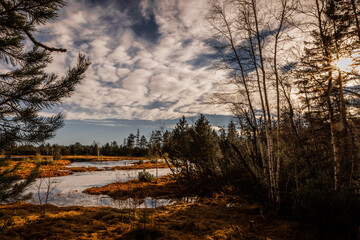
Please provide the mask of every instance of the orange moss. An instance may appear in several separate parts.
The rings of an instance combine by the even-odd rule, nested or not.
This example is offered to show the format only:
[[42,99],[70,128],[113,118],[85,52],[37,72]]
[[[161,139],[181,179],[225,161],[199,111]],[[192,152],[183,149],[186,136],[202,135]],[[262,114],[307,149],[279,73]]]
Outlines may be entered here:
[[147,159],[143,157],[139,157],[121,156],[99,156],[101,157],[95,156],[90,156],[78,155],[80,156],[74,155],[66,155],[61,157],[64,159],[72,160],[75,159],[80,159],[92,161],[111,161],[130,160],[145,160]]
[[71,167],[67,168],[69,171],[74,172],[84,172],[99,171],[104,171],[104,169],[100,169],[96,167]]
[[144,237],[140,239],[220,239],[285,240],[309,239],[309,234],[298,230],[297,223],[278,219],[265,218],[260,214],[257,206],[247,204],[237,197],[227,196],[221,196],[217,198],[204,199],[196,203],[180,203],[170,206],[165,206],[154,209],[116,209],[96,207],[56,207],[51,205],[47,206],[47,213],[45,217],[40,217],[40,206],[22,203],[0,206],[0,225],[4,223],[6,218],[14,218],[14,225],[0,232],[0,239],[124,239],[139,239],[139,235]]
[[[91,161],[98,161],[97,156],[64,156],[62,160],[57,160],[52,163],[53,164],[43,165],[40,166],[40,173],[38,177],[43,178],[47,177],[51,177],[64,176],[72,174],[75,172],[82,172],[101,171],[130,170],[145,169],[156,168],[156,164],[151,162],[135,163],[134,165],[113,167],[111,168],[100,169],[96,167],[65,167],[70,164],[72,164],[70,160],[77,159],[85,159]],[[33,168],[35,168],[36,164],[35,156],[30,155],[26,156],[22,156],[12,156],[15,157],[21,157],[27,160],[15,161],[11,160],[7,168],[11,168],[20,162],[21,164],[19,169],[16,173],[24,179],[28,176]],[[103,157],[102,161],[134,160],[137,159],[144,160],[144,158],[120,157]],[[158,162],[157,167],[160,168],[167,168],[168,166],[162,162]],[[53,158],[50,156],[41,156],[43,160],[49,160]],[[0,167],[0,172],[6,168],[4,167]]]
[[156,165],[156,163],[146,162],[144,162],[140,164],[136,164],[127,166],[118,166],[110,168],[106,168],[106,170],[112,170],[110,171],[117,170],[134,170],[145,169],[160,168],[168,168],[168,166],[166,163],[160,162]]
[[[48,177],[65,176],[71,174],[72,174],[72,172],[67,170],[66,166],[70,164],[71,162],[67,160],[56,160],[50,165],[41,165],[39,169],[40,173],[38,177],[42,178],[43,177]],[[32,169],[34,169],[36,165],[36,161],[32,160],[28,160],[24,161],[10,161],[9,165],[5,167],[0,167],[0,171],[2,171],[6,168],[11,168],[13,167],[20,162],[21,164],[16,174],[21,176],[21,178],[25,179],[30,173]]]
[[159,177],[157,181],[149,182],[142,182],[138,180],[130,180],[126,182],[117,182],[113,183],[100,187],[94,187],[86,189],[84,192],[88,194],[98,195],[102,194],[107,195],[113,198],[121,199],[134,198],[134,197],[139,198],[151,197],[154,198],[173,198],[185,196],[190,194],[189,189],[185,186],[179,186],[173,178],[169,176],[162,176],[164,177]]
[[[72,172],[82,172],[101,171],[106,171],[125,170],[134,170],[147,169],[151,169],[156,168],[156,163],[146,162],[145,162],[141,164],[136,164],[132,165],[124,166],[106,167],[104,169],[100,169],[96,167],[71,167],[65,168],[68,170]],[[157,166],[159,168],[168,168],[167,164],[160,162],[159,162]]]

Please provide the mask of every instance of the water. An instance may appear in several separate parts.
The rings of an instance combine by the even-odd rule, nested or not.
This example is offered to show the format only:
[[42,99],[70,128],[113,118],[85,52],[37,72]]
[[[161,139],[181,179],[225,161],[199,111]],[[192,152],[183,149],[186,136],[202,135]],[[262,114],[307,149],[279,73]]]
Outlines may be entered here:
[[[116,181],[126,181],[132,179],[136,179],[140,170],[132,170],[128,171],[122,170],[117,170],[115,171],[100,171],[77,173],[68,176],[48,178],[37,179],[27,191],[33,193],[33,197],[28,202],[37,204],[46,202],[45,201],[47,189],[50,189],[48,197],[48,203],[58,206],[97,206],[123,208],[133,207],[133,206],[150,208],[159,206],[172,204],[175,200],[165,199],[155,199],[147,198],[142,201],[136,201],[132,199],[122,200],[114,200],[105,195],[91,195],[81,192],[88,188],[98,186],[103,186]],[[100,167],[110,166],[105,163],[110,163],[111,167],[116,166],[125,166],[123,165],[116,165],[115,162],[99,162],[98,165],[94,162],[83,162],[84,165],[87,166],[92,164],[97,167],[102,166]],[[166,175],[170,173],[170,169],[163,169],[158,169],[158,176]],[[154,175],[156,174],[156,169],[147,169],[147,171]],[[71,163],[70,167],[75,166],[72,164],[80,164],[78,163]],[[121,164],[125,161],[116,161]]]
[[[67,166],[68,167],[96,167],[100,169],[110,168],[118,166],[131,166],[135,164],[133,163],[140,161],[138,160],[123,160],[121,161],[100,161],[82,162],[74,162]],[[149,160],[145,160],[144,162],[148,161]]]

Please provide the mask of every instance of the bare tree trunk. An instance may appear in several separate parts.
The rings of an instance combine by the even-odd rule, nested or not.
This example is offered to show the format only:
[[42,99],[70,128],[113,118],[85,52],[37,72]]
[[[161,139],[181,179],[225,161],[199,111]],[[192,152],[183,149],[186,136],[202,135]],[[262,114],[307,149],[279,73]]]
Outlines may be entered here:
[[[259,144],[260,152],[263,164],[263,170],[265,182],[266,187],[268,184],[266,180],[267,180],[266,168],[265,167],[266,165],[264,160],[265,158],[263,150],[263,146],[261,141],[258,136],[259,136],[258,129],[259,129],[258,125],[254,108],[251,99],[249,87],[247,82],[248,80],[245,74],[244,70],[243,65],[237,51],[234,41],[233,34],[232,35],[233,30],[231,28],[224,12],[224,9],[222,9],[218,6],[213,6],[217,8],[217,13],[221,15],[223,21],[226,27],[226,32],[220,31],[219,32],[225,36],[228,40],[230,44],[231,50],[233,53],[236,60],[237,65],[239,66],[240,72],[241,77],[240,84],[244,86],[246,95],[247,102],[251,113],[252,119],[254,123],[255,132],[254,136],[255,140]],[[248,119],[249,124],[252,125],[250,119]],[[255,148],[257,147],[256,145]]]
[[277,63],[278,45],[280,37],[281,32],[283,28],[284,21],[286,16],[287,4],[287,0],[282,0],[282,4],[281,17],[279,23],[278,29],[275,36],[274,51],[274,55],[273,60],[275,77],[276,81],[276,104],[277,114],[276,137],[276,154],[277,160],[276,158],[275,180],[274,184],[275,190],[275,200],[277,204],[280,204],[280,191],[279,186],[280,164],[280,111],[280,89],[279,91],[280,80]]
[[[264,121],[267,122],[266,112],[265,107],[260,80],[260,75],[259,73],[255,55],[255,49],[249,31],[249,41],[253,58],[254,67],[256,72],[256,76],[258,89],[260,99],[264,118]],[[259,139],[259,147],[261,152],[262,158],[263,171],[265,182],[265,186],[268,188],[269,192],[269,196],[271,195],[271,191],[270,190],[271,186],[270,183],[269,168],[269,164],[270,163],[266,162],[266,158],[264,152],[264,148],[263,143],[261,139]],[[266,137],[268,134],[267,127],[265,126]],[[257,131],[259,132],[259,127]]]
[[178,178],[178,176],[174,169],[172,167],[167,158],[168,158],[167,156],[163,155],[162,156],[162,157],[165,161],[172,173],[175,179],[175,180],[177,183],[180,191],[182,191],[182,188],[180,182]]
[[265,123],[266,129],[267,146],[268,158],[269,173],[270,183],[270,190],[273,200],[275,200],[275,185],[274,187],[275,179],[274,171],[273,156],[273,140],[272,131],[271,114],[269,104],[267,88],[267,82],[266,78],[267,76],[264,63],[263,49],[260,30],[259,29],[259,23],[257,13],[258,10],[256,0],[251,0],[251,4],[254,18],[255,29],[255,33],[257,41],[257,48],[259,53],[260,67],[262,74],[262,80],[264,95],[264,100],[266,108],[267,116],[267,122]]
[[304,148],[302,142],[301,142],[299,134],[294,121],[294,111],[290,98],[290,93],[288,96],[287,94],[282,80],[279,82],[282,88],[283,94],[288,104],[290,114],[289,112],[289,114],[291,127],[298,143],[299,144],[295,144],[296,152],[296,160],[294,160],[294,166],[296,190],[297,193],[298,191],[299,186],[298,183],[298,179],[297,162],[301,161],[300,160],[300,153],[299,146],[301,147],[304,152]]
[[336,141],[335,130],[334,132],[335,121],[333,112],[333,108],[332,108],[330,99],[329,97],[327,102],[328,104],[330,123],[331,143],[333,147],[333,152],[334,172],[334,189],[335,191],[339,190],[339,181],[340,169],[339,152],[338,145]]
[[[339,188],[340,163],[339,158],[339,153],[338,144],[336,139],[336,135],[334,131],[334,127],[336,123],[335,120],[332,104],[331,99],[330,97],[333,86],[332,85],[332,73],[333,72],[329,71],[328,89],[326,93],[325,92],[328,111],[330,112],[328,112],[330,123],[331,143],[333,150],[334,177],[334,189],[336,192]],[[323,24],[321,16],[322,14],[320,7],[319,0],[315,0],[317,10],[317,14],[318,26],[320,32],[320,36],[322,40],[322,43],[324,51],[324,55],[330,62],[331,56],[325,38],[323,27]]]
[[359,37],[358,41],[360,41],[360,26],[358,14],[358,11],[355,0],[351,0],[352,8],[356,24],[358,39]]

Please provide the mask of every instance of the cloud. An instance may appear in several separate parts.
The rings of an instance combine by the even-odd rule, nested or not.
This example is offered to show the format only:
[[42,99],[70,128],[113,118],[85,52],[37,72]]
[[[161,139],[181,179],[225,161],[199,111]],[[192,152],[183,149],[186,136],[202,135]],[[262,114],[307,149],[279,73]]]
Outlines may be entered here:
[[64,54],[55,54],[53,63],[49,66],[47,70],[62,75],[70,65],[74,65],[79,52],[85,53],[93,63],[87,72],[87,78],[76,89],[75,93],[71,98],[65,99],[59,109],[66,114],[67,119],[140,119],[149,120],[178,118],[183,115],[192,116],[199,113],[216,114],[230,114],[224,107],[206,104],[210,101],[210,96],[218,79],[219,75],[214,69],[208,68],[213,53],[203,41],[209,37],[208,28],[204,19],[207,9],[207,0],[191,1],[142,0],[113,2],[109,1],[95,1],[91,4],[84,0],[80,1],[71,0],[62,11],[59,19],[41,28],[50,35],[46,43],[50,45],[67,48],[68,52]]

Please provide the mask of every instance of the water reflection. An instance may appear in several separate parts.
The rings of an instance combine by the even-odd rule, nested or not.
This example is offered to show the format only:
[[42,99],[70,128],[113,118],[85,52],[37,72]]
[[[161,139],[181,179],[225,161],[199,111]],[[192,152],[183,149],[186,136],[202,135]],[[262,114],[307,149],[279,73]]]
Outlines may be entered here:
[[[145,207],[149,208],[172,204],[178,200],[162,199],[157,199],[147,198],[143,200],[130,199],[124,200],[115,200],[105,195],[90,195],[83,193],[84,190],[91,187],[102,186],[118,181],[126,181],[132,179],[136,179],[140,170],[132,170],[128,171],[120,170],[115,171],[101,171],[77,173],[62,177],[37,179],[35,183],[29,188],[27,192],[33,192],[33,198],[28,201],[37,204],[45,202],[46,194],[50,188],[51,192],[48,196],[48,203],[58,206],[102,206],[118,208],[128,208],[135,205],[139,207]],[[158,169],[159,177],[170,173],[170,169]],[[148,169],[146,170],[155,175],[156,169]]]
[[[139,162],[139,160],[122,160],[120,161],[97,161],[79,162],[74,162],[67,166],[68,167],[96,167],[100,169],[110,168],[118,166],[130,166],[134,165],[135,162]],[[144,160],[144,162],[148,161],[149,160]]]

